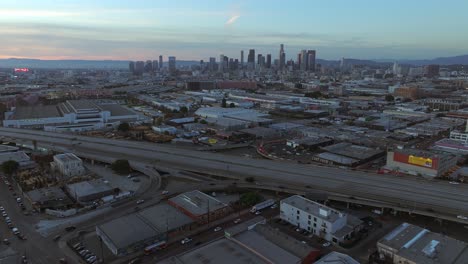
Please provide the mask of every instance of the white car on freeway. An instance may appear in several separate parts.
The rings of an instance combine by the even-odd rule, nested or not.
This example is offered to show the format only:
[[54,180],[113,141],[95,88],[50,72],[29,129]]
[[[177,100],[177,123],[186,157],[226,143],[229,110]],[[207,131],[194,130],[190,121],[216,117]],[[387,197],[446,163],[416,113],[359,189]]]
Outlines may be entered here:
[[181,240],[181,244],[186,244],[192,241],[192,239],[187,237],[188,238],[183,238],[185,239]]
[[457,218],[460,219],[464,220],[468,220],[468,217],[460,215],[458,215]]

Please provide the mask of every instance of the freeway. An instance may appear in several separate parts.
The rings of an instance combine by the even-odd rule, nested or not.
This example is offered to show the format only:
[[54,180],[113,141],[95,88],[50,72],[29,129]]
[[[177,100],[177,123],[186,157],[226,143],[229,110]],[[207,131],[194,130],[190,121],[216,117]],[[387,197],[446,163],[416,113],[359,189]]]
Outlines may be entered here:
[[262,181],[289,187],[306,187],[322,190],[327,192],[380,201],[387,203],[454,216],[461,215],[468,215],[468,185],[464,184],[456,185],[451,185],[446,182],[432,181],[411,177],[401,177],[318,166],[306,165],[266,160],[259,160],[183,149],[168,145],[154,144],[143,142],[130,141],[88,137],[31,130],[7,128],[0,128],[0,136],[22,140],[37,141],[39,145],[64,147],[77,153],[81,156],[102,157],[118,159],[126,159],[154,166],[161,166],[237,179],[241,179],[251,176]]

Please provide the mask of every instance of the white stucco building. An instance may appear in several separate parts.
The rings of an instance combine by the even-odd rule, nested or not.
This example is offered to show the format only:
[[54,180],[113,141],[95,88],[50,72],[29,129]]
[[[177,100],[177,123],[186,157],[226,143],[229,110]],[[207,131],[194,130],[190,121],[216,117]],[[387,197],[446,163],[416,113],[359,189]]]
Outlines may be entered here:
[[280,201],[280,218],[294,225],[328,241],[335,243],[343,242],[352,238],[356,232],[360,230],[362,221],[355,217],[338,211],[334,209],[310,200],[298,195],[294,195]]
[[85,172],[85,168],[84,168],[82,160],[74,154],[72,153],[65,153],[63,154],[59,154],[54,156],[54,162],[52,162],[52,167],[57,170],[63,175],[69,177],[77,176],[79,175],[83,175]]

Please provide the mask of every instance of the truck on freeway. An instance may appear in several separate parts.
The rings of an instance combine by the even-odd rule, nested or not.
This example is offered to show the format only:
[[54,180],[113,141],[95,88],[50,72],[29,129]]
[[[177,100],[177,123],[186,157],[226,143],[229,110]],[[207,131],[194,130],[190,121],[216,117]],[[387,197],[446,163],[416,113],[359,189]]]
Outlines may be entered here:
[[252,207],[250,211],[252,213],[254,213],[265,208],[269,207],[274,204],[275,204],[275,200],[271,199],[269,199],[252,206]]

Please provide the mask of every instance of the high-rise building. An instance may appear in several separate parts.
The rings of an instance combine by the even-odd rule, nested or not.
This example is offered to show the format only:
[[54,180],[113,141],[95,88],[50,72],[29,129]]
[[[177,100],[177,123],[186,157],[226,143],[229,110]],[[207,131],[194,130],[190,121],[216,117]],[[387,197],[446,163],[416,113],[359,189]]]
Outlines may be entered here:
[[161,54],[159,57],[159,67],[162,71],[163,65],[163,57]]
[[433,64],[431,65],[429,65],[425,66],[425,73],[426,77],[431,78],[435,77],[439,75],[440,67],[439,65]]
[[260,69],[266,68],[265,67],[265,56],[264,56],[260,54],[259,59],[258,66],[259,64]]
[[301,53],[299,53],[297,54],[296,69],[298,69],[299,71],[301,63],[302,62]]
[[307,66],[307,70],[314,72],[315,72],[316,58],[316,51],[314,50],[308,50],[308,55]]
[[135,65],[135,74],[138,75],[142,75],[144,71],[145,65],[144,61],[137,61]]
[[266,68],[271,68],[271,61],[272,63],[271,58],[272,60],[271,54],[267,54],[266,61]]
[[241,62],[241,68],[244,64],[244,52],[245,51],[241,50],[241,59],[240,64]]
[[159,64],[157,60],[154,60],[153,63],[153,71],[155,72],[159,71]]
[[224,67],[224,59],[225,57],[222,53],[219,58],[219,62],[218,71],[220,72],[224,72],[225,68]]
[[280,49],[278,58],[279,60],[279,67],[282,71],[284,69],[286,60],[284,49],[284,45],[282,44],[280,44]]
[[301,53],[301,60],[300,69],[301,71],[305,71],[307,70],[308,60],[308,55],[306,50],[302,50]]
[[168,59],[168,64],[169,72],[174,73],[175,73],[176,69],[176,57],[174,56],[169,56]]
[[151,60],[147,60],[145,64],[145,66],[144,71],[148,73],[152,72],[153,71],[153,67],[152,62]]
[[247,65],[249,70],[253,70],[255,67],[255,49],[251,49],[249,50],[248,59],[248,65]]
[[257,57],[257,65],[259,65],[262,57],[262,54],[258,54]]
[[208,70],[212,72],[215,71],[216,67],[216,58],[214,57],[210,57],[209,64],[208,68],[210,69]]
[[135,62],[131,61],[130,63],[129,61],[129,69],[130,73],[134,74],[135,72]]

